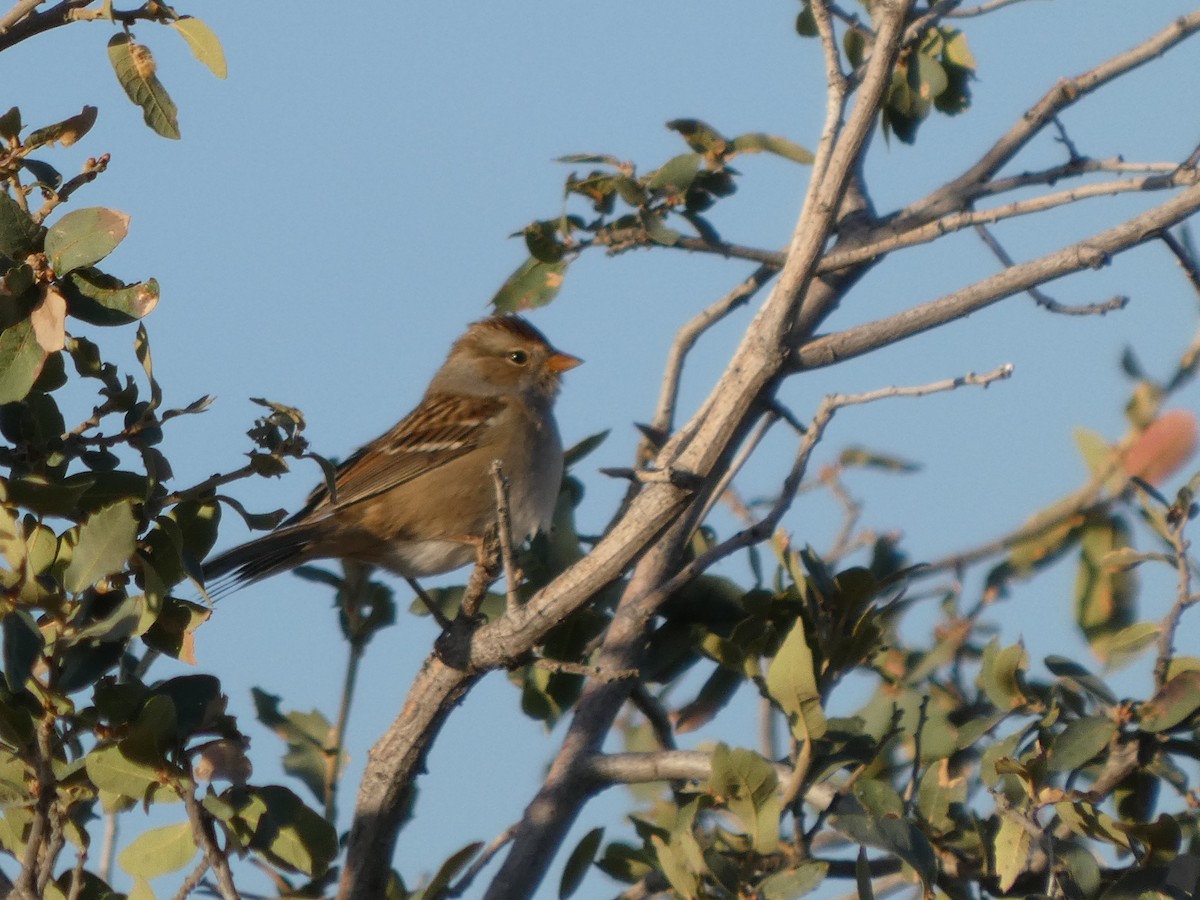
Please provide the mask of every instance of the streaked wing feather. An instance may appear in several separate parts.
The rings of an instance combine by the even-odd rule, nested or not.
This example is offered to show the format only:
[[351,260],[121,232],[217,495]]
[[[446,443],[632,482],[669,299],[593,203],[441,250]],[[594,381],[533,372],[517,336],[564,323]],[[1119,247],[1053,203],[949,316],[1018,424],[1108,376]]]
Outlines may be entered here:
[[[337,506],[342,507],[365,500],[412,480],[461,456],[478,446],[480,432],[503,407],[504,401],[498,398],[441,395],[429,398],[388,432],[358,451],[338,467],[336,478]],[[330,505],[327,487],[321,484],[310,496],[305,506],[292,520],[297,520],[321,513]]]

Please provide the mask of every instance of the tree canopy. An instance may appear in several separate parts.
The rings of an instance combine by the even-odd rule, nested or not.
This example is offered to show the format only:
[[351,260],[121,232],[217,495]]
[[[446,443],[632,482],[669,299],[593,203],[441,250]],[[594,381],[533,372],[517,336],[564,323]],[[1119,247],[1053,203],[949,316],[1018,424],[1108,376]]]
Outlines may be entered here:
[[[180,402],[173,345],[150,352],[155,310],[189,288],[130,273],[124,252],[141,237],[118,202],[89,202],[117,169],[95,126],[119,100],[109,90],[64,118],[35,118],[15,87],[0,122],[0,622],[5,680],[0,686],[1,870],[11,897],[294,896],[393,897],[588,895],[785,898],[834,889],[866,899],[905,886],[926,896],[1187,897],[1195,894],[1200,653],[1195,655],[1195,371],[1200,362],[1200,264],[1187,223],[1200,207],[1200,146],[1180,144],[1175,123],[1130,115],[1098,135],[1083,112],[1135,79],[1186,99],[1191,85],[1155,79],[1156,66],[1194,50],[1200,13],[1140,10],[1122,49],[1036,85],[976,49],[1001,17],[1038,30],[1041,8],[1013,0],[868,0],[851,6],[803,0],[772,25],[810,65],[808,81],[771,81],[773,121],[727,124],[699,108],[671,113],[664,142],[643,154],[609,143],[559,155],[561,187],[527,201],[512,274],[494,273],[493,310],[554,315],[580,279],[604,279],[628,259],[705,273],[682,297],[640,269],[641,294],[606,298],[627,343],[590,349],[585,333],[554,341],[617,372],[646,363],[642,333],[669,321],[653,379],[594,388],[578,405],[610,412],[572,433],[553,531],[523,547],[489,544],[489,560],[428,590],[449,628],[421,627],[423,662],[373,713],[392,723],[356,747],[347,723],[363,704],[361,672],[391,625],[429,612],[392,578],[354,564],[305,566],[296,573],[332,598],[342,650],[308,661],[341,696],[325,711],[267,681],[275,651],[262,650],[254,689],[236,685],[203,636],[242,601],[210,604],[202,561],[241,527],[268,531],[283,515],[259,510],[255,484],[299,470],[328,473],[335,447],[315,439],[303,412],[254,383],[279,377],[249,357],[218,359],[223,321],[190,348],[210,366],[237,370],[258,404],[239,462],[221,455],[205,383]],[[904,519],[876,520],[869,477],[910,478],[920,465],[892,446],[932,395],[955,393],[938,414],[966,421],[1024,371],[1002,360],[908,380],[858,365],[910,340],[953,344],[965,317],[1037,314],[1027,332],[1038,390],[1049,395],[1089,370],[1094,323],[1161,317],[1166,300],[1108,284],[1130,259],[1172,273],[1160,283],[1189,318],[1174,342],[1130,343],[1118,361],[1126,395],[1109,403],[1123,433],[1074,428],[1087,475],[1068,493],[1042,497],[1018,525],[998,513],[1021,474],[1044,464],[1042,446],[1013,446],[993,471],[982,460],[970,476],[982,537],[943,532],[933,547],[911,547]],[[231,38],[185,11],[153,2],[123,11],[108,2],[21,2],[0,16],[0,50],[7,57],[35,46],[59,69],[86,64],[54,53],[59,34],[90,41],[147,127],[169,141],[190,134],[188,97],[170,86],[181,49],[222,80]],[[541,722],[549,738],[524,775],[537,783],[507,829],[476,833],[488,795],[430,805],[419,787],[466,699],[506,679],[506,719]],[[377,290],[400,289],[387,259],[333,258],[376,220],[332,221],[315,200],[296,258],[315,268],[370,269]],[[330,346],[360,311],[350,298],[309,310],[285,285],[276,296],[247,298],[246,321],[273,304],[280,336],[292,317]],[[371,208],[365,171],[344,182],[322,165],[330,141],[360,139],[330,109],[305,109],[308,142],[283,148]],[[432,821],[461,837],[460,849],[406,870],[394,853]],[[989,79],[1017,81],[1026,100],[986,135],[973,126]],[[1043,624],[1005,614],[1032,596],[1072,630],[1035,658],[1024,638]],[[1103,398],[1079,395],[1051,415],[1028,409],[1046,445],[1078,424],[1070,410]],[[269,174],[253,172],[244,212],[270,231]],[[376,432],[397,412],[367,389],[354,415]],[[588,103],[584,87],[543,78],[537,102]],[[495,738],[478,728],[442,753],[484,756]],[[778,234],[755,218],[769,196],[794,218]],[[335,383],[337,371],[309,345],[293,361]],[[851,415],[871,422],[869,443],[844,443],[838,430]],[[475,194],[445,197],[449,221],[487,203]],[[189,252],[186,209],[160,257]],[[398,302],[391,346],[420,344]],[[621,788],[620,812],[592,828],[589,812]],[[248,742],[250,713],[285,746]],[[177,475],[185,444],[205,472]],[[257,641],[293,639],[288,619]],[[802,126],[790,110],[802,97],[812,105]],[[122,188],[153,193],[134,171]],[[678,36],[715,22],[675,22]],[[925,497],[955,494],[946,478]]]

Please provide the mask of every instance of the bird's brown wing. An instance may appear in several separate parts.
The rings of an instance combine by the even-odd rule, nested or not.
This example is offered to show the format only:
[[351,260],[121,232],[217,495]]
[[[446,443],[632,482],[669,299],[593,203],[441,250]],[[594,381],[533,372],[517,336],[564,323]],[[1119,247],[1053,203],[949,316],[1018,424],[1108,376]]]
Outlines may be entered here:
[[336,501],[330,497],[327,485],[320,485],[310,496],[304,508],[289,520],[295,522],[314,516],[320,517],[334,507],[343,507],[362,501],[410,481],[459,457],[479,446],[481,434],[490,422],[504,408],[504,400],[496,398],[436,395],[427,398],[421,405],[386,433],[364,446],[339,466],[335,477]]

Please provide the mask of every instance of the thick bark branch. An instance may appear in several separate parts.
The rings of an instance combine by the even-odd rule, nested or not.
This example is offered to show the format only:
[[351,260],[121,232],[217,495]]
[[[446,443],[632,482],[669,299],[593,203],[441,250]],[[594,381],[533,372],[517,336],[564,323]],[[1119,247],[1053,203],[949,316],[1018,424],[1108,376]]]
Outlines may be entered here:
[[[894,0],[877,6],[880,19],[878,40],[848,121],[842,126],[842,96],[835,90],[829,102],[825,130],[819,143],[809,189],[780,276],[766,303],[756,316],[731,363],[694,419],[662,448],[656,462],[658,469],[681,471],[706,480],[696,502],[703,502],[766,399],[772,395],[784,357],[787,338],[841,204],[843,195],[874,126],[875,112],[895,61],[899,36],[911,2]],[[579,701],[569,729],[547,779],[527,809],[504,863],[485,896],[490,900],[527,897],[537,888],[550,862],[594,786],[583,774],[584,762],[597,751],[630,691],[628,683],[591,683]],[[678,566],[678,552],[696,524],[690,513],[678,519],[636,569],[605,637],[599,664],[605,668],[635,668],[640,660],[646,625],[666,595],[657,590]],[[635,517],[638,496],[622,524]]]

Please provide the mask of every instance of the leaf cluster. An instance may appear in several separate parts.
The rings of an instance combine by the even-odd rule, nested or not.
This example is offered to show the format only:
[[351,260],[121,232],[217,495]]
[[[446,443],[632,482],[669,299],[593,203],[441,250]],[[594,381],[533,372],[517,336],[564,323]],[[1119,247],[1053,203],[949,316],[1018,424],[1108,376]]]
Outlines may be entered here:
[[[574,154],[559,158],[562,163],[598,166],[582,174],[572,171],[564,185],[564,203],[575,201],[591,208],[587,215],[565,212],[554,219],[535,221],[520,231],[530,255],[528,259],[510,276],[491,301],[498,312],[514,312],[547,304],[557,295],[570,262],[588,247],[603,247],[611,254],[638,247],[675,246],[687,237],[715,246],[722,242],[717,230],[702,214],[735,191],[740,173],[729,164],[738,155],[766,152],[805,166],[812,162],[812,153],[786,138],[764,133],[748,133],[729,138],[702,120],[675,119],[666,124],[684,140],[690,149],[641,174],[634,164],[606,154]],[[674,223],[686,228],[688,235],[672,227]]]
[[[0,849],[23,863],[18,888],[33,896],[109,897],[112,891],[90,863],[93,820],[153,805],[183,803],[180,823],[142,833],[124,848],[117,862],[134,880],[133,897],[153,897],[148,880],[193,863],[223,881],[231,857],[252,853],[288,884],[294,872],[316,880],[327,878],[338,844],[332,827],[288,788],[251,784],[246,738],[230,715],[218,679],[200,674],[153,682],[146,673],[159,653],[194,663],[194,632],[210,615],[207,607],[186,598],[203,584],[201,563],[216,541],[222,501],[243,514],[251,527],[273,527],[279,515],[249,513],[217,489],[240,478],[284,473],[290,460],[310,456],[300,413],[282,404],[260,401],[267,411],[249,431],[252,447],[244,467],[174,490],[171,465],[161,446],[171,419],[205,412],[211,397],[169,409],[155,373],[144,317],[157,305],[160,289],[154,279],[128,284],[97,268],[128,233],[129,216],[98,206],[56,214],[74,192],[104,171],[104,157],[88,162],[81,177],[65,182],[40,154],[83,138],[97,114],[90,106],[79,115],[46,127],[27,130],[16,107],[0,118],[3,186],[0,197],[0,465],[0,607],[4,676],[0,692]],[[136,325],[132,338],[135,375],[104,359],[99,344],[83,336],[88,328]],[[72,426],[65,421],[60,395],[95,394],[91,415]]]

